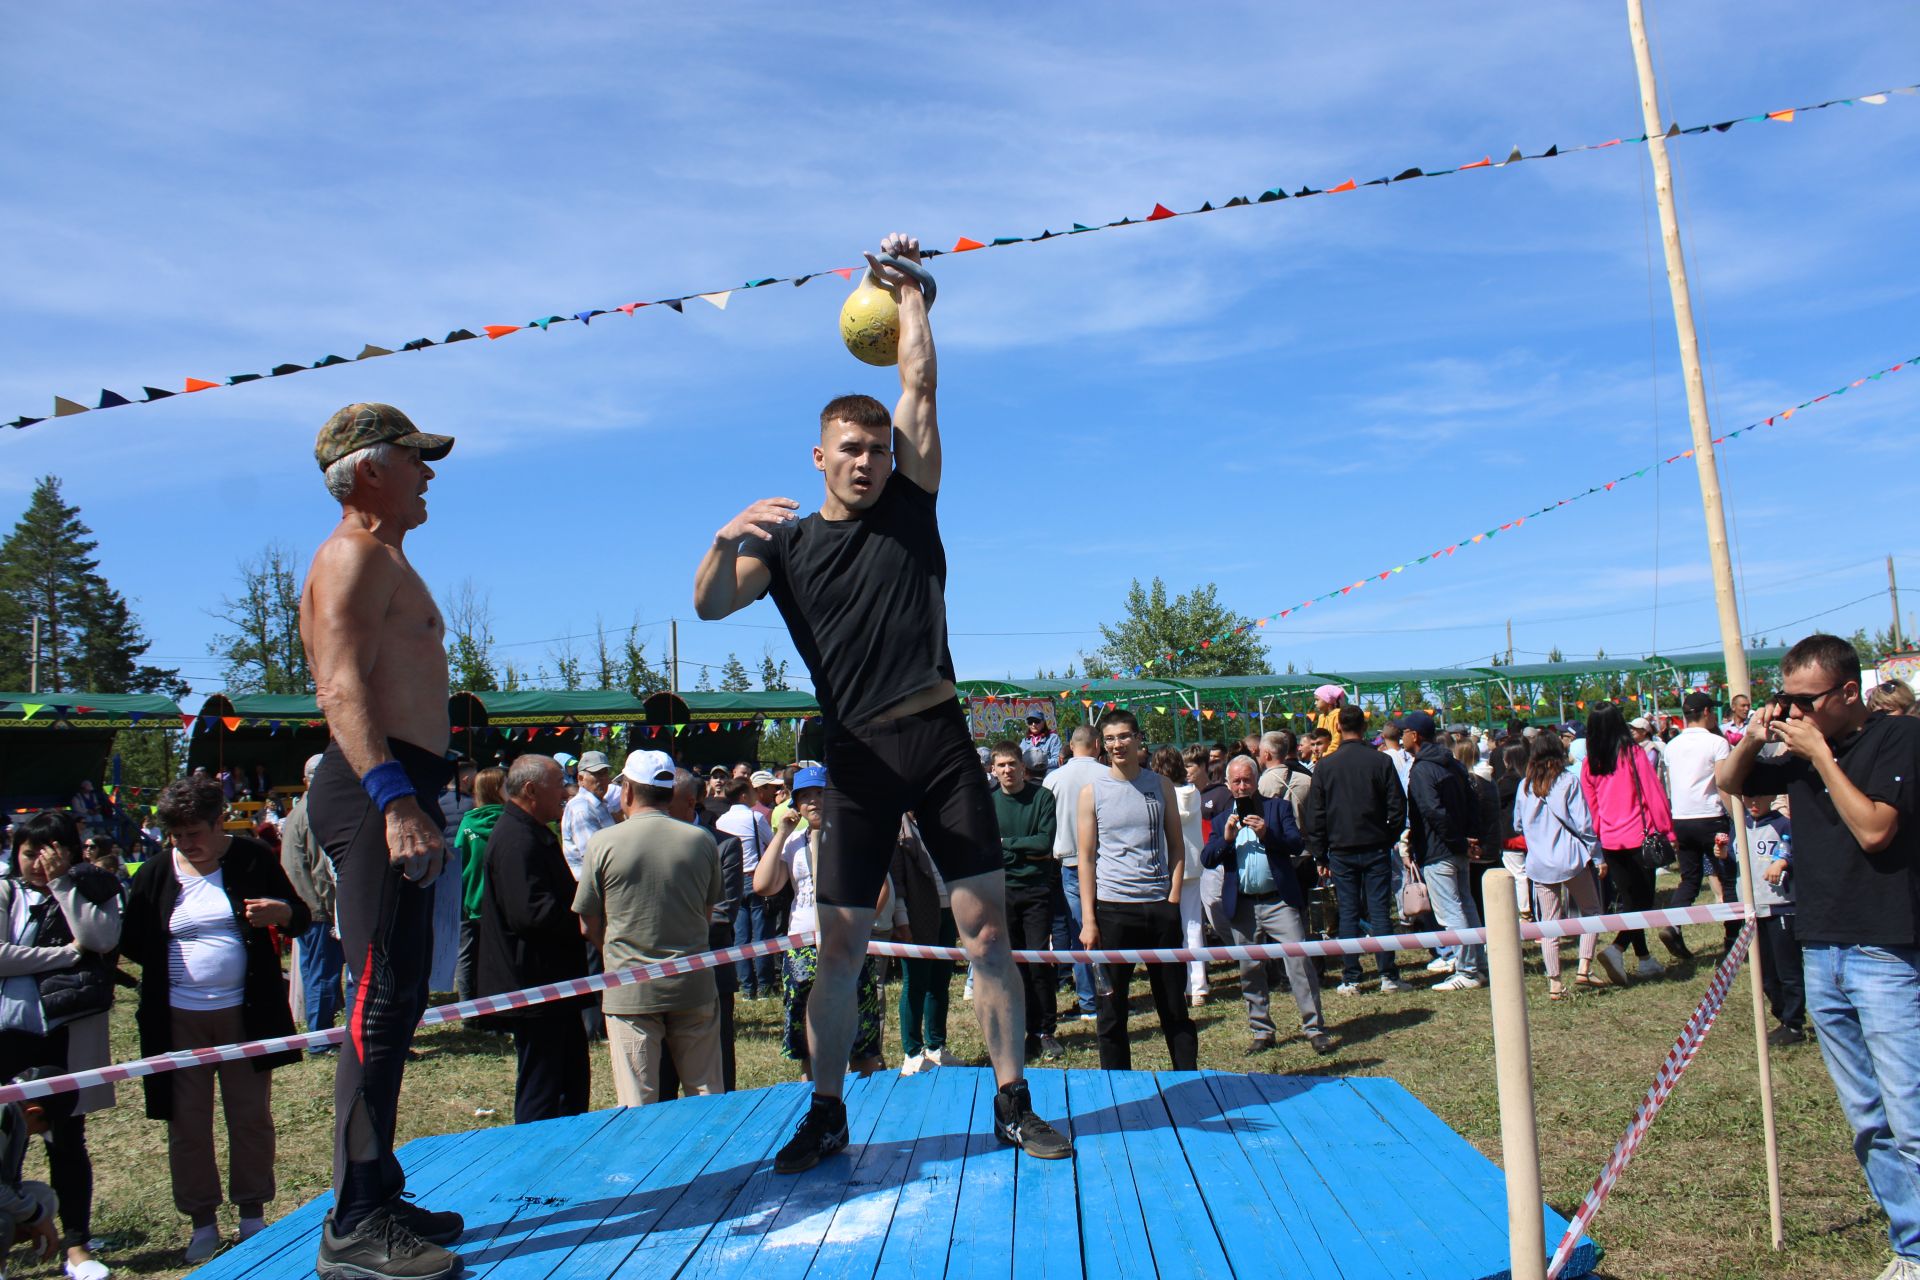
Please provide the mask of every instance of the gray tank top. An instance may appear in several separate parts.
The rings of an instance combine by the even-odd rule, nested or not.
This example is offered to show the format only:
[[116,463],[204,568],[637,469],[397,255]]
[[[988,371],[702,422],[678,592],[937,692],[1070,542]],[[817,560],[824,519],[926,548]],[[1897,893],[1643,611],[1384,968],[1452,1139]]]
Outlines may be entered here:
[[1170,869],[1165,833],[1165,808],[1160,775],[1144,770],[1130,782],[1114,778],[1109,771],[1091,781],[1098,829],[1096,892],[1099,900],[1118,902],[1164,901],[1170,890]]

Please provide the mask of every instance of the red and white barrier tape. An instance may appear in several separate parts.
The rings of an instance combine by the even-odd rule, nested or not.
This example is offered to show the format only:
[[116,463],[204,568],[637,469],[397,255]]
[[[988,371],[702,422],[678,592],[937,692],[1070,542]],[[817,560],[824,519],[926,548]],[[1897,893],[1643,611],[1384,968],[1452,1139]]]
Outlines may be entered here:
[[1557,1279],[1590,1223],[1605,1202],[1620,1175],[1640,1147],[1652,1123],[1702,1045],[1732,987],[1734,978],[1747,956],[1758,922],[1748,921],[1711,979],[1706,993],[1667,1054],[1634,1115],[1556,1247],[1548,1269],[1549,1280]]
[[[1271,961],[1288,957],[1345,955],[1484,944],[1484,928],[1213,948],[1074,951],[1014,951],[1015,963],[1165,963]],[[814,935],[803,933],[662,961],[618,971],[431,1008],[422,1016],[421,1026],[452,1022],[590,994],[609,988],[689,973],[811,944]],[[0,1104],[217,1063],[337,1045],[346,1037],[344,1027],[326,1031],[169,1053],[21,1084],[0,1086]],[[1522,938],[1558,937],[1744,918],[1742,906],[1734,903],[1578,918],[1522,926]],[[909,958],[962,960],[966,953],[961,949],[872,941],[868,953]]]

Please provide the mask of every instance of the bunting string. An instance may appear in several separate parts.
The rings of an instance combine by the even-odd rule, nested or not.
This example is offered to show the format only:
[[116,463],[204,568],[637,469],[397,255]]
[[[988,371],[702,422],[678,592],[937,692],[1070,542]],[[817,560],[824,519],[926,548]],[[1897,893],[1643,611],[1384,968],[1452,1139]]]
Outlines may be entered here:
[[[1643,477],[1660,467],[1671,466],[1694,458],[1696,450],[1691,448],[1650,464],[1465,537],[1409,561],[1383,569],[1228,630],[1201,639],[1196,645],[1167,653],[1121,671],[1111,677],[1087,681],[1080,686],[1083,691],[1095,690],[1103,681],[1150,677],[1156,668],[1206,650],[1234,636],[1261,629],[1322,603],[1345,599],[1372,583],[1388,580],[1410,569],[1453,557],[1461,551],[1471,549],[1579,501],[1613,492],[1624,483]],[[1920,362],[1918,355],[1862,376],[1846,384],[1711,439],[1715,447],[1754,432],[1788,422],[1801,411],[1852,391]]]
[[[102,388],[92,404],[56,394],[50,413],[18,416],[5,424],[18,430],[44,421],[238,385],[323,368],[484,338],[493,341],[528,330],[549,331],[553,326],[574,323],[589,325],[594,318],[617,314],[632,318],[641,308],[665,308],[683,314],[686,304],[698,301],[725,312],[733,294],[779,284],[801,286],[830,274],[850,282],[857,267],[836,267],[794,275],[757,277],[735,287],[549,314],[517,324],[498,323],[456,328],[439,341],[423,337],[386,346],[367,341],[355,357],[330,354],[311,362],[292,361],[276,364],[268,371],[236,374],[220,379],[184,376],[178,391],[147,385],[137,397]],[[1645,144],[1648,135],[1642,134],[1566,147],[1554,145],[1530,154],[1515,145],[1505,159],[1495,162],[1489,153],[1479,159],[1440,168],[1404,167],[1394,174],[1361,181],[1353,177],[1319,188],[1307,184],[1292,192],[1281,182],[1255,196],[1236,195],[1219,203],[1208,201],[1193,209],[1175,210],[1156,200],[1150,213],[1091,224],[1075,222],[1065,231],[1045,230],[1037,234],[958,238],[950,249],[923,249],[925,258],[1033,243],[1231,209],[1403,184],[1411,181],[1609,149],[1625,144]],[[1666,132],[1666,138],[1725,133],[1737,126],[1755,123],[1792,123],[1798,116],[1835,107],[1887,104],[1894,95],[1920,95],[1920,83],[1682,128],[1676,121]]]

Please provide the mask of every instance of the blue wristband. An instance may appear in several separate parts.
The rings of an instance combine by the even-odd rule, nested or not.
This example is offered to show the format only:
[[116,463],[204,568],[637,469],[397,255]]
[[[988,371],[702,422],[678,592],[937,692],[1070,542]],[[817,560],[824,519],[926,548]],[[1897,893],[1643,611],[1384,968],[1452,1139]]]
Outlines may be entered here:
[[373,801],[378,810],[384,811],[387,805],[396,799],[415,795],[416,791],[403,766],[398,761],[388,761],[369,770],[361,779],[362,786]]

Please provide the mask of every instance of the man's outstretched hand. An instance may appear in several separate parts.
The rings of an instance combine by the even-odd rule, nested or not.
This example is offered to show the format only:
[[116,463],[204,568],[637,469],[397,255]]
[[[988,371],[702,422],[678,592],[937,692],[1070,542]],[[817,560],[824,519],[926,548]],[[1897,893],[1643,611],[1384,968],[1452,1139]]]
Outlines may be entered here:
[[879,260],[884,256],[891,256],[918,263],[922,258],[918,238],[895,232],[884,237],[877,254],[870,252],[865,255],[874,279],[883,287],[896,294],[905,286],[918,290],[918,283],[911,276]]
[[793,519],[799,505],[795,500],[783,497],[774,497],[760,500],[746,508],[718,531],[716,541],[732,545],[749,534],[765,541],[772,541],[773,529]]

